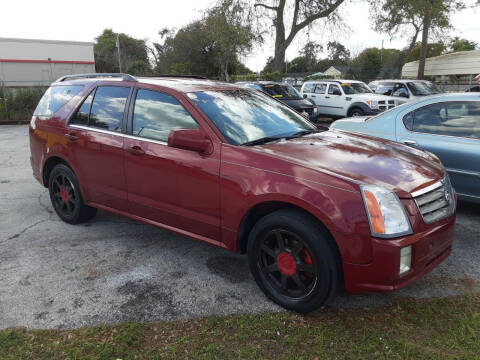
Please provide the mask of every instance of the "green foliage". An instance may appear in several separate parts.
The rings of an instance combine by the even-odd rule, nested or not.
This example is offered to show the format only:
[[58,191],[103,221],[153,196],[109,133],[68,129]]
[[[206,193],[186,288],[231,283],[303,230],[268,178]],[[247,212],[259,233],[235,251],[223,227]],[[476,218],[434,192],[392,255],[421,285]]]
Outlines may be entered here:
[[353,73],[358,80],[367,81],[375,79],[380,73],[382,65],[381,60],[381,50],[377,48],[368,48],[360,53],[358,57],[354,59],[353,64]]
[[23,88],[12,90],[5,90],[5,93],[0,89],[0,112],[0,120],[9,120],[13,121],[22,120],[29,120],[33,113],[39,101],[47,88],[41,87],[29,87],[27,88]]
[[262,72],[260,77],[262,80],[273,81],[279,82],[282,78],[282,74],[278,71],[274,71],[276,72]]
[[[438,56],[442,54],[446,49],[445,45],[442,43],[432,43],[427,45],[427,53],[426,57],[428,58]],[[406,62],[408,62],[415,61],[420,59],[420,55],[421,49],[422,44],[419,42],[417,42],[408,56],[407,55]]]
[[477,49],[478,43],[463,38],[455,37],[448,43],[448,47],[449,51],[450,52],[471,51]]
[[136,60],[128,67],[127,72],[128,74],[135,75],[147,75],[151,74],[152,71],[150,65],[146,62],[142,60]]
[[[116,46],[116,40],[117,34],[110,29],[105,29],[101,35],[96,38],[96,42],[94,46],[95,64],[97,72],[119,72],[118,53]],[[131,66],[138,62],[142,62],[150,68],[147,47],[144,40],[135,39],[125,34],[121,33],[119,35],[121,62],[123,71],[129,70]],[[133,69],[139,69],[137,64]],[[147,68],[143,65],[142,65],[143,69]]]

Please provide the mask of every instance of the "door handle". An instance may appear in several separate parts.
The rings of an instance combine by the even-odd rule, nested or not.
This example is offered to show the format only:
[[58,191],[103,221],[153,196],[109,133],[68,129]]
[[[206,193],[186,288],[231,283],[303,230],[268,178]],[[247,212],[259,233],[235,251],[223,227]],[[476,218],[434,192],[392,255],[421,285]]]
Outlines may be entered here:
[[141,147],[137,146],[132,146],[134,147],[127,148],[126,151],[133,155],[144,155],[145,153],[145,152]]
[[311,97],[317,97],[315,95],[311,95]]
[[325,96],[325,98],[329,99],[331,97],[329,96]]
[[75,141],[79,139],[79,137],[73,133],[66,133],[68,134],[64,134],[64,137],[69,140],[71,141]]
[[412,146],[416,146],[419,144],[416,141],[407,139],[403,141],[404,144]]

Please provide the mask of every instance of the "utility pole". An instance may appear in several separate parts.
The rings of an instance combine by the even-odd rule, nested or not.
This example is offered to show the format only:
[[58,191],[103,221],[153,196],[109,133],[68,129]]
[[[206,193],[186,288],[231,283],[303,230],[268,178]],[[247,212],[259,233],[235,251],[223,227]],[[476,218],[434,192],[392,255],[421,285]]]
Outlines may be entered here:
[[116,45],[118,52],[118,58],[119,68],[119,72],[122,73],[121,59],[120,50],[120,46],[119,33],[117,33],[116,40]]

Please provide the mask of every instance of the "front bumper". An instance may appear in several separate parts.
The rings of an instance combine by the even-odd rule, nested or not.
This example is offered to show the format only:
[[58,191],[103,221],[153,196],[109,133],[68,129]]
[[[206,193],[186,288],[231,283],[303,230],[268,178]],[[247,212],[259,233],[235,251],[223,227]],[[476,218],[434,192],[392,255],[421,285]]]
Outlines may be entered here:
[[[348,294],[363,292],[384,292],[398,290],[416,281],[436,267],[448,257],[451,252],[453,233],[455,221],[455,215],[441,221],[432,228],[419,233],[391,240],[372,238],[373,261],[368,264],[361,264],[343,263],[344,272],[345,288]],[[401,248],[412,245],[411,270],[399,276],[400,258]]]

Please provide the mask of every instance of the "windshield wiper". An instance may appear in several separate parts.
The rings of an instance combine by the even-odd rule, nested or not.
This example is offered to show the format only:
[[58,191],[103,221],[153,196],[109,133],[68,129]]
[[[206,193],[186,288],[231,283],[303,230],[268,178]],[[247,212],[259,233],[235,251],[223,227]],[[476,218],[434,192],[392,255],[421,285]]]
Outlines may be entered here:
[[278,140],[285,138],[284,136],[271,137],[267,136],[268,137],[263,137],[258,139],[246,142],[241,144],[243,146],[252,146],[256,145],[265,144],[273,141]]
[[285,137],[286,140],[300,137],[310,134],[319,132],[319,130],[317,129],[311,129],[307,130],[303,130],[295,133],[289,136]]

